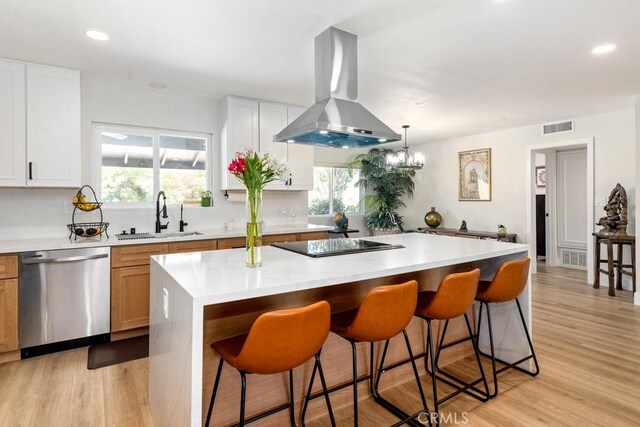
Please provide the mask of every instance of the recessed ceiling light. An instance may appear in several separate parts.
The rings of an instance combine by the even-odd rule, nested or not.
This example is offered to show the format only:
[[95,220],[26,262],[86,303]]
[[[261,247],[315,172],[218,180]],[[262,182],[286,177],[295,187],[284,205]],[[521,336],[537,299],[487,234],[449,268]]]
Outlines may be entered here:
[[167,85],[162,83],[154,82],[152,83],[150,83],[149,86],[156,89],[166,89],[167,87]]
[[105,33],[100,31],[94,30],[87,30],[85,33],[86,36],[94,40],[102,41],[106,41],[109,40],[109,36]]
[[600,55],[604,54],[609,53],[615,50],[618,47],[614,44],[605,44],[596,47],[592,49],[592,54],[596,55]]
[[412,105],[415,106],[420,107],[418,106],[423,106],[427,104],[427,101],[425,100],[419,100],[412,102]]

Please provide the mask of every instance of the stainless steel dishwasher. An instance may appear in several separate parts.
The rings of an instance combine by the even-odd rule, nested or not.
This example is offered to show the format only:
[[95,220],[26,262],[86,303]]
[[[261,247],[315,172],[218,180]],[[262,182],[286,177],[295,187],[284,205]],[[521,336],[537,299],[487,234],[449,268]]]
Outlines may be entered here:
[[26,252],[20,254],[19,277],[19,342],[23,358],[87,345],[108,340],[108,334],[110,330],[110,248],[83,248],[78,249]]

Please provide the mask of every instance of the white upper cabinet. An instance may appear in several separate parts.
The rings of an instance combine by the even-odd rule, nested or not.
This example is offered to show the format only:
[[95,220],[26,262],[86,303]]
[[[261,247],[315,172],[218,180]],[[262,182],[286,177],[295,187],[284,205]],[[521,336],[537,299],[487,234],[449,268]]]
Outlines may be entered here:
[[80,183],[81,156],[80,131],[80,71],[37,65],[27,65],[26,93],[27,99],[27,186],[42,187],[78,187]]
[[259,151],[259,105],[258,101],[227,96],[220,100],[219,106],[221,145],[221,189],[244,190],[245,186],[228,172],[227,167],[238,151],[242,151],[249,147],[255,151]]
[[26,141],[25,136],[26,127],[25,108],[25,64],[0,60],[0,183],[1,187],[24,187],[26,175],[25,170],[25,145]]
[[72,70],[0,60],[0,154],[0,187],[80,187],[80,149],[80,72]]
[[[287,107],[286,105],[261,101],[259,105],[260,111],[260,142],[259,151],[262,153],[268,153],[281,163],[288,163],[287,148],[287,144],[277,142],[273,142],[273,136],[281,131],[287,124]],[[279,190],[285,190],[288,182],[277,180],[268,184],[264,189]]]
[[[284,144],[288,150],[288,163],[291,174],[291,179],[289,183],[289,188],[293,190],[313,190],[314,146],[291,143],[292,144]],[[289,124],[304,112],[307,108],[296,106],[288,106],[288,119],[287,124]]]
[[219,102],[222,174],[221,185],[221,190],[244,190],[244,186],[239,182],[227,171],[227,167],[237,151],[243,150],[248,146],[262,153],[269,153],[280,161],[287,163],[291,174],[290,179],[285,182],[281,181],[275,181],[266,185],[265,190],[313,190],[313,147],[300,145],[273,142],[273,136],[278,133],[296,118],[306,110],[302,107],[226,96]]

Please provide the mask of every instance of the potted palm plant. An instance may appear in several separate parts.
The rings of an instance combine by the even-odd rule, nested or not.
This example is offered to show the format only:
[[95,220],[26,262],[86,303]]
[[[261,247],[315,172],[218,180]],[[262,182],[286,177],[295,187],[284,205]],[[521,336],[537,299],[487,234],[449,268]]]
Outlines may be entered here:
[[395,223],[399,218],[396,213],[397,209],[406,206],[403,200],[406,197],[412,197],[414,192],[414,184],[415,170],[389,169],[386,161],[387,155],[394,151],[388,149],[375,148],[366,153],[357,155],[351,163],[349,167],[360,169],[360,176],[355,185],[362,187],[369,193],[364,197],[366,226],[375,234],[387,234],[395,228]]

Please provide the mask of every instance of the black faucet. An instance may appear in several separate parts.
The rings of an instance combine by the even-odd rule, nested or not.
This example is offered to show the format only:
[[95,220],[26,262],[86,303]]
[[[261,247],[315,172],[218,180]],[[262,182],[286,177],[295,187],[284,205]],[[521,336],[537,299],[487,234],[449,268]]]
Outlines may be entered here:
[[[166,194],[161,190],[158,194],[156,202],[156,214],[155,233],[161,233],[161,230],[169,228],[168,227],[169,222],[163,225],[160,221],[160,214],[162,210],[162,218],[168,218],[167,212],[166,201]],[[160,207],[160,199],[161,195],[163,199],[163,207],[161,211]]]
[[179,230],[180,232],[184,232],[185,231],[183,227],[188,226],[188,223],[184,221],[183,220],[183,204],[181,204],[180,207],[180,217]]

